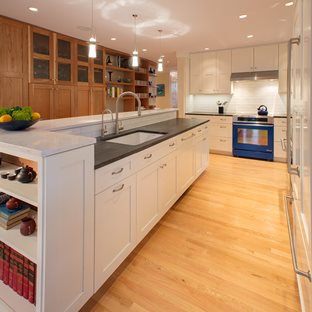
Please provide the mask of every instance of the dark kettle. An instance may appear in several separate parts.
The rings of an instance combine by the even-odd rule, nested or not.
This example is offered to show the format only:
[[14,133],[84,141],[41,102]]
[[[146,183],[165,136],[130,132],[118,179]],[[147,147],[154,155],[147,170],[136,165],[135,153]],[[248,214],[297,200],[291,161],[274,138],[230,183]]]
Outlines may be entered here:
[[258,115],[268,115],[268,111],[266,106],[265,105],[261,105],[257,108],[258,112]]
[[26,167],[22,167],[19,173],[17,174],[16,178],[19,182],[26,183],[32,182],[35,178],[37,174],[36,173],[33,169],[33,168],[26,165]]

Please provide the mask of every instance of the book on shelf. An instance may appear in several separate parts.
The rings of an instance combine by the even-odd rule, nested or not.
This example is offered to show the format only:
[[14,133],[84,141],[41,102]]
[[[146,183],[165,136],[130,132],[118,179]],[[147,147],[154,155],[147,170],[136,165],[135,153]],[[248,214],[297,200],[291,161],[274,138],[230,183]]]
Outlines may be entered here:
[[4,259],[4,244],[1,240],[0,243],[0,280],[3,280],[3,275]]
[[20,223],[21,223],[21,219],[25,217],[26,216],[28,215],[26,214],[9,221],[3,221],[0,217],[0,227],[6,230],[8,230],[14,227]]
[[28,278],[29,270],[29,261],[25,256],[23,266],[23,288],[22,290],[23,296],[26,299],[30,298],[29,297],[29,276]]
[[17,252],[15,253],[16,257],[16,264],[17,268],[16,275],[16,290],[19,295],[23,296],[23,273],[24,257],[23,255]]
[[5,285],[9,284],[9,270],[10,252],[10,247],[6,245],[4,245],[4,258],[3,275],[3,281]]
[[35,303],[35,292],[36,282],[35,284],[36,276],[36,264],[29,260],[29,294],[29,298],[28,299],[30,303]]
[[5,203],[1,204],[0,205],[0,218],[8,220],[15,218],[20,215],[30,211],[30,207],[29,205],[25,203],[21,203],[19,208],[13,210],[7,209]]

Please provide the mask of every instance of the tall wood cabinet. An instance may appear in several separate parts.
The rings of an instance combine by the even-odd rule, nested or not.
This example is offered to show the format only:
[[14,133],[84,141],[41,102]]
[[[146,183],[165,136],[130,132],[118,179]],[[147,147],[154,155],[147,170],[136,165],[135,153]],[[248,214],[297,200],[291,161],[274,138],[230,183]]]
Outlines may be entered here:
[[[51,31],[30,25],[4,17],[0,17],[0,102],[0,106],[18,106],[29,105],[45,119],[87,115],[92,114],[100,114],[106,106],[114,110],[116,99],[121,92],[129,90],[140,94],[144,108],[151,108],[155,105],[156,87],[155,79],[151,79],[147,71],[150,66],[156,67],[156,63],[141,58],[142,67],[136,72],[130,65],[130,55],[97,45],[97,57],[93,59],[88,58],[88,46],[86,42]],[[126,97],[120,110],[129,111],[135,110],[137,105],[133,97]],[[136,85],[135,79],[141,81]],[[107,61],[110,57],[112,62]]]
[[17,106],[15,105],[23,106],[28,105],[28,69],[27,48],[28,50],[27,41],[28,43],[27,25],[5,18],[0,16],[0,73],[0,106]]

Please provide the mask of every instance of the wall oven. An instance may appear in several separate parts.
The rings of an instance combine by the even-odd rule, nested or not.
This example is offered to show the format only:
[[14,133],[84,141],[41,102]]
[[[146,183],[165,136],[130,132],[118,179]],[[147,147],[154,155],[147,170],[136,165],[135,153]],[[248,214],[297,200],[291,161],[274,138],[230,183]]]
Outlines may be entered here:
[[258,159],[273,160],[274,154],[273,148],[274,144],[274,128],[273,117],[269,116],[233,116],[233,156],[237,156]]

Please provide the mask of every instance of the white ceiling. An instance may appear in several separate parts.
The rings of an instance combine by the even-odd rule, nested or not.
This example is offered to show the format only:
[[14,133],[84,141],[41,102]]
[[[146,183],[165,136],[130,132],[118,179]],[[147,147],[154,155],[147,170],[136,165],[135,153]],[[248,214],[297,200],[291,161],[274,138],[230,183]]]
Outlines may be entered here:
[[[141,56],[156,61],[161,54],[165,55],[165,65],[168,69],[176,64],[176,53],[202,51],[206,46],[213,50],[285,41],[289,39],[291,35],[292,18],[294,13],[294,6],[285,7],[286,0],[155,0],[94,0],[94,24],[97,41],[104,46],[131,53],[134,46],[134,19],[131,14],[138,14],[137,23],[137,46]],[[88,40],[90,35],[92,0],[1,0],[0,14],[84,40]],[[36,7],[40,10],[35,13],[28,10],[30,6]],[[158,29],[162,29],[161,52]],[[248,14],[247,18],[243,20],[238,19],[240,14]],[[255,35],[252,39],[246,39],[249,34]],[[117,41],[111,41],[110,37],[116,37]],[[147,48],[148,52],[142,52],[142,48]]]

